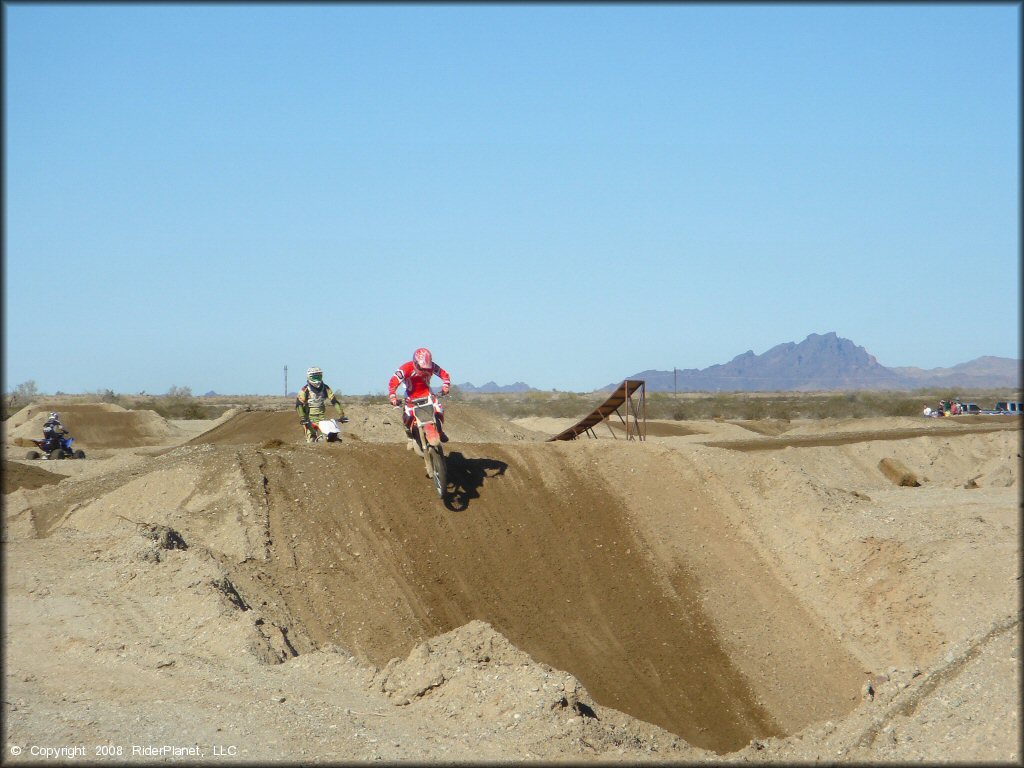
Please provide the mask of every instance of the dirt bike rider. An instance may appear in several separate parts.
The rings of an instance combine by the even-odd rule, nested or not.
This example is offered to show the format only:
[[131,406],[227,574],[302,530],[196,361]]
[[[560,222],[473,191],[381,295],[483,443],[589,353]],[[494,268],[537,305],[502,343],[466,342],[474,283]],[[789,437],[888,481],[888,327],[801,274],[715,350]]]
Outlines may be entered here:
[[48,451],[53,450],[60,446],[62,438],[68,434],[68,432],[60,421],[59,413],[55,412],[51,412],[43,426],[43,448]]
[[[434,362],[429,349],[421,347],[414,352],[413,359],[399,366],[388,382],[388,396],[392,406],[398,406],[397,387],[403,383],[405,387],[405,400],[426,397],[430,392],[430,381],[435,374],[442,380],[441,395],[448,395],[451,385],[449,373]],[[411,441],[413,437],[412,428],[415,422],[409,408],[403,408],[403,420],[407,438]],[[444,414],[442,406],[438,402],[435,407],[438,428],[442,442],[447,442],[448,438],[443,429]]]
[[314,442],[315,438],[311,422],[325,419],[327,403],[333,404],[336,412],[336,419],[340,421],[344,420],[344,410],[335,393],[330,387],[323,382],[323,371],[318,367],[310,367],[306,373],[307,383],[298,392],[295,406],[305,433],[306,442]]

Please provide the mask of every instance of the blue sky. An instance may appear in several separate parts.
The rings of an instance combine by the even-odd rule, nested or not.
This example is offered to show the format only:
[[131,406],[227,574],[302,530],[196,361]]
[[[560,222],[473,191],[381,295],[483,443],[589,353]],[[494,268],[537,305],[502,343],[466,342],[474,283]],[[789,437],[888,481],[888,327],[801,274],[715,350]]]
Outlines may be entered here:
[[123,5],[4,3],[4,388],[32,379],[42,392],[165,392],[173,385],[233,394],[282,394],[284,365],[293,390],[311,364],[345,394],[382,392],[393,369],[426,344],[457,382],[525,382],[542,389],[589,391],[645,369],[700,368],[833,330],[891,366],[947,367],[984,355],[1020,357],[1020,5],[479,4]]

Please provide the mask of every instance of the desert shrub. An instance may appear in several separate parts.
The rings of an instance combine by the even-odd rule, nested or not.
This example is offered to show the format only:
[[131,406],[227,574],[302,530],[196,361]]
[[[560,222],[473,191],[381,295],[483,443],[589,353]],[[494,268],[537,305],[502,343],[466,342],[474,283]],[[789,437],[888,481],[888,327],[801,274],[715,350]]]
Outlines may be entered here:
[[[837,418],[866,418],[876,416],[919,416],[925,405],[935,405],[940,398],[951,398],[949,391],[865,391],[844,392],[748,392],[682,393],[648,392],[646,398],[647,419],[682,420],[751,420],[774,419],[780,420]],[[467,397],[466,401],[507,418],[532,416],[582,417],[605,399],[606,393],[574,394],[570,393],[531,392],[517,395],[498,394]],[[986,391],[958,391],[962,399],[984,403],[1006,398],[1006,394]]]
[[184,407],[182,418],[193,420],[203,419],[206,417],[202,406],[193,403],[189,403]]
[[465,398],[464,402],[483,409],[502,418],[511,419],[533,416],[543,416],[559,418],[581,417],[590,411],[608,396],[603,393],[591,393],[584,395],[576,393],[556,392],[528,392],[513,394],[476,394]]
[[769,404],[764,400],[760,398],[753,398],[743,401],[740,405],[740,418],[747,419],[761,419],[768,418]]
[[34,380],[29,380],[18,385],[8,394],[2,400],[2,417],[5,421],[9,416],[27,405],[40,394]]
[[0,417],[4,420],[17,411],[24,407],[41,394],[38,390],[37,386],[34,380],[29,380],[18,385],[0,401]]
[[141,395],[124,399],[124,407],[133,410],[151,410],[167,419],[198,420],[215,419],[234,406],[229,403],[216,404],[203,402],[193,395],[189,387],[172,386],[164,396]]
[[688,420],[693,420],[694,418],[692,408],[688,407],[687,405],[683,404],[672,409],[670,418],[677,421]]
[[106,389],[97,390],[94,394],[101,402],[113,403],[115,404],[119,403],[121,399],[119,395],[118,395],[108,388]]
[[29,380],[16,386],[12,394],[16,398],[22,403],[26,403],[36,397],[40,394],[34,380]]
[[208,405],[199,403],[194,400],[188,401],[163,397],[153,398],[148,402],[137,402],[133,405],[133,409],[145,409],[152,410],[167,419],[178,419],[191,420],[216,418],[228,410],[230,406],[224,405]]

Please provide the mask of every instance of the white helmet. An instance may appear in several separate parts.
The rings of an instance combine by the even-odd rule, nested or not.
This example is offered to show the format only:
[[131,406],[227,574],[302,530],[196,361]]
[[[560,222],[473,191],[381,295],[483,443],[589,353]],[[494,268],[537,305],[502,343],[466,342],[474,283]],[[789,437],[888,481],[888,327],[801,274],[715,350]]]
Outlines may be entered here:
[[307,382],[314,387],[318,387],[322,384],[323,378],[323,371],[318,367],[309,367],[306,373]]
[[59,421],[59,414],[56,412],[50,412],[48,417],[48,421]]

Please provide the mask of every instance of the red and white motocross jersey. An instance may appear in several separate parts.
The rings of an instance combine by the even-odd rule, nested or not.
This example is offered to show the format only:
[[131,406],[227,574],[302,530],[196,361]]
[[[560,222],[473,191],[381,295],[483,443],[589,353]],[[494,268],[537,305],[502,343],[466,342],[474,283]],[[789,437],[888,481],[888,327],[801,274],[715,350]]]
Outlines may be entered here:
[[406,397],[413,398],[425,397],[429,392],[430,381],[434,375],[438,376],[446,386],[450,386],[450,375],[435,362],[430,373],[426,373],[416,368],[413,361],[408,361],[400,366],[391,377],[388,384],[388,395],[394,394],[400,384],[404,384],[406,389]]

